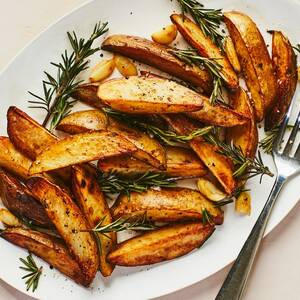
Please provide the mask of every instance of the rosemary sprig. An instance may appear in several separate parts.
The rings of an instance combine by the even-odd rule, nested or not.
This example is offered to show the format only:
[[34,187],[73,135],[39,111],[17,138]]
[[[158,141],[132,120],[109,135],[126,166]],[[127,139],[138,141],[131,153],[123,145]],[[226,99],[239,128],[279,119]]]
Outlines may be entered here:
[[80,83],[80,81],[76,81],[78,75],[88,67],[88,62],[86,59],[99,50],[101,49],[98,47],[92,49],[92,45],[95,39],[96,39],[108,31],[107,24],[109,23],[103,23],[99,22],[95,26],[91,36],[86,40],[82,38],[78,38],[75,32],[67,32],[68,39],[72,48],[71,54],[70,55],[66,49],[61,56],[61,62],[57,63],[53,62],[50,63],[57,68],[57,73],[56,78],[51,75],[47,72],[44,72],[46,78],[43,82],[43,96],[40,96],[31,92],[28,92],[37,99],[28,102],[34,105],[29,107],[45,109],[47,113],[43,123],[43,127],[47,125],[50,120],[50,130],[55,128],[61,120],[64,117],[68,114],[75,103],[77,101],[69,97]]
[[270,154],[272,153],[275,139],[276,138],[279,131],[279,127],[275,127],[275,128],[267,132],[266,131],[266,136],[260,141],[259,142],[259,146],[265,153]]
[[25,275],[21,278],[23,279],[27,279],[25,283],[27,287],[27,292],[31,287],[33,292],[37,289],[40,277],[41,276],[43,267],[38,267],[35,262],[31,254],[31,252],[26,258],[26,259],[21,258],[19,259],[24,265],[25,266],[20,266],[19,268],[29,273]]
[[300,44],[295,45],[297,46],[293,46],[293,47],[300,55]]
[[241,193],[244,192],[249,191],[251,190],[247,189],[243,186],[238,186],[240,187],[236,188],[232,194],[225,198],[220,201],[217,202],[213,205],[216,207],[222,207],[226,205],[234,202],[234,199],[238,198]]
[[215,223],[212,221],[212,217],[206,208],[205,208],[203,209],[202,210],[202,222],[205,226],[205,224],[209,224],[211,225]]
[[202,68],[206,68],[211,74],[213,78],[213,87],[214,85],[213,91],[210,97],[210,102],[213,104],[219,103],[226,104],[222,92],[222,88],[225,77],[222,73],[222,66],[218,62],[218,58],[209,58],[201,56],[197,54],[196,50],[192,49],[183,50],[181,49],[175,49],[170,51],[177,57],[181,60],[189,64],[193,64],[197,65]]
[[115,172],[105,173],[98,171],[97,176],[98,182],[103,192],[112,194],[119,193],[124,193],[129,196],[131,192],[136,192],[141,193],[152,187],[176,187],[176,180],[181,179],[177,177],[169,177],[164,174],[160,173],[147,172],[139,177],[132,179],[128,179],[118,176]]
[[156,229],[157,227],[153,224],[148,221],[147,217],[145,213],[144,215],[140,217],[135,219],[129,218],[125,218],[123,217],[119,218],[113,222],[106,225],[102,225],[105,219],[105,215],[95,227],[87,231],[91,231],[97,233],[102,234],[108,237],[110,237],[105,234],[112,232],[119,232],[127,230],[143,231],[147,231]]
[[219,147],[220,149],[219,153],[230,158],[235,166],[234,177],[237,177],[245,179],[249,179],[255,176],[260,175],[260,183],[264,174],[273,177],[274,175],[269,169],[268,167],[264,165],[261,156],[260,152],[258,152],[258,155],[253,159],[245,156],[240,148],[236,146],[232,143],[231,144],[227,144],[219,140],[211,134],[204,136],[207,142],[211,143]]
[[223,41],[224,37],[220,31],[220,25],[223,18],[222,9],[207,9],[200,3],[196,0],[177,0],[181,6],[183,14],[186,13],[190,13],[194,20],[198,24],[205,35],[210,37],[213,42],[217,44],[221,48],[223,48]]
[[115,111],[109,108],[103,108],[104,111],[110,116],[115,118],[129,126],[136,128],[145,132],[151,136],[158,138],[163,143],[168,145],[175,146],[179,143],[184,143],[189,141],[196,137],[202,136],[207,134],[211,131],[213,127],[211,126],[200,128],[192,132],[188,135],[178,135],[172,131],[164,130],[158,127],[144,122],[138,118],[133,117],[117,111]]

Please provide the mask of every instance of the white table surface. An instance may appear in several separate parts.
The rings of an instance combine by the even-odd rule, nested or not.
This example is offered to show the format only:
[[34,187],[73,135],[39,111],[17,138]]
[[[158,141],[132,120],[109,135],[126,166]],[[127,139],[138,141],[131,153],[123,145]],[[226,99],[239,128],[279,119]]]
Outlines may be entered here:
[[[298,204],[275,230],[264,240],[257,260],[251,275],[245,296],[245,300],[296,300],[300,299],[300,286],[299,282],[300,274],[300,235],[299,231],[300,227],[300,204]],[[15,54],[27,44],[38,34],[50,24],[77,6],[85,2],[85,0],[0,0],[0,34],[2,42],[0,48],[0,70],[15,56]],[[190,287],[166,296],[158,298],[157,300],[175,300],[179,299],[192,300],[210,300],[214,299],[230,267],[227,267],[211,277]],[[32,299],[19,292],[0,280],[0,299],[10,300],[14,299],[19,300],[27,300]],[[0,262],[2,260],[0,250]]]

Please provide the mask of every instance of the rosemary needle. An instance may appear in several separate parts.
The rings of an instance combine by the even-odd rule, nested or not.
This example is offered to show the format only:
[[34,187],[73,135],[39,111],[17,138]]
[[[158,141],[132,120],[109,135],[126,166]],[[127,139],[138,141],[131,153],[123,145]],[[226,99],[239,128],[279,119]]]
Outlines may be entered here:
[[26,259],[21,258],[19,259],[24,265],[25,266],[20,266],[20,270],[21,269],[29,273],[25,275],[21,278],[23,279],[27,279],[25,283],[27,287],[27,292],[31,287],[33,292],[37,289],[39,281],[42,271],[43,267],[38,267],[35,262],[31,254],[31,252],[26,258]]

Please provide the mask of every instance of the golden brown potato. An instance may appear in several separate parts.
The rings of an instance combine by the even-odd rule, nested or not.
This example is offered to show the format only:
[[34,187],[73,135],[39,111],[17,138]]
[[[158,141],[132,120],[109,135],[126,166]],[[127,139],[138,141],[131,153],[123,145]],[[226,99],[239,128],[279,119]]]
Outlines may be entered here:
[[[217,179],[223,187],[227,194],[231,194],[235,190],[236,186],[236,181],[233,175],[233,165],[231,160],[227,157],[219,153],[220,148],[207,142],[201,137],[197,137],[189,142],[190,146],[206,166]],[[186,135],[200,127],[196,124],[194,124],[192,120],[187,119],[184,115],[172,115],[164,115],[163,117],[174,130],[179,134]]]
[[224,106],[218,105],[214,106],[210,104],[209,99],[204,99],[203,103],[203,107],[200,111],[185,113],[190,117],[194,119],[198,120],[206,124],[218,126],[223,127],[232,127],[245,124],[248,120],[247,116],[239,112]]
[[98,98],[97,93],[97,91],[99,86],[98,82],[97,84],[93,83],[95,84],[84,84],[80,85],[76,88],[72,94],[72,97],[77,100],[82,102],[88,105],[96,108],[100,108],[104,106],[100,99]]
[[282,32],[278,31],[272,31],[272,59],[277,81],[277,96],[276,101],[273,106],[271,110],[267,113],[265,121],[265,130],[271,130],[280,124],[287,112],[296,89],[297,83],[297,61],[296,56],[292,47],[287,37],[284,36]]
[[30,169],[30,173],[33,174],[59,169],[64,167],[109,157],[125,154],[129,154],[136,151],[136,147],[131,143],[119,135],[105,131],[97,131],[93,132],[83,133],[64,138],[51,145],[37,156]]
[[226,56],[224,56],[220,48],[219,48],[212,42],[211,38],[204,34],[200,27],[196,24],[190,19],[186,16],[178,14],[171,14],[171,20],[176,26],[178,30],[189,44],[196,49],[201,56],[216,59],[221,68],[222,68],[221,73],[228,88],[232,89],[236,89],[239,85],[238,78],[228,60]]
[[33,160],[37,157],[37,155],[51,144],[57,141],[58,137],[55,136],[35,121],[24,112],[13,106],[8,109],[7,115],[7,121],[8,119],[7,129],[10,140],[19,151],[28,157]]
[[141,175],[147,172],[162,172],[169,176],[173,177],[190,178],[195,177],[199,177],[203,176],[207,174],[207,170],[203,163],[197,156],[194,152],[189,149],[168,146],[165,150],[166,154],[166,170],[162,171],[155,168],[141,161],[129,156],[120,156],[115,158],[111,158],[98,161],[98,168],[105,172],[116,172],[124,176],[134,176]]
[[14,145],[10,142],[9,138],[5,137],[0,137],[0,166],[4,168],[14,174],[23,179],[27,179],[29,176],[29,171],[32,161],[25,156],[16,149]]
[[46,211],[49,218],[55,226],[60,235],[64,240],[70,252],[78,263],[87,282],[92,282],[98,269],[99,263],[97,249],[97,245],[92,234],[89,232],[82,231],[89,229],[89,225],[84,216],[80,210],[67,193],[64,192],[59,186],[55,185],[42,177],[32,177],[27,181],[27,185],[36,199],[42,204]]
[[224,50],[231,65],[236,73],[239,74],[241,71],[241,66],[232,40],[228,35],[224,40]]
[[135,64],[128,58],[121,55],[115,55],[114,58],[115,63],[116,67],[122,76],[127,77],[132,76],[136,76],[138,75],[138,71]]
[[22,226],[22,222],[14,215],[8,210],[4,208],[0,208],[0,222],[1,222],[7,227],[20,227]]
[[132,76],[128,78],[113,79],[105,82],[100,85],[98,91],[98,97],[106,104],[117,110],[129,113],[143,113],[147,114],[158,113],[174,113],[200,110],[203,105],[203,96],[171,80],[156,77]]
[[86,110],[84,111],[80,111],[71,113],[61,120],[60,124],[55,129],[71,134],[75,134],[84,133],[92,130],[94,131],[107,130],[108,124],[108,120],[107,115],[103,112],[99,110]]
[[115,63],[114,59],[110,59],[108,60],[103,60],[101,61],[93,67],[89,78],[90,82],[94,83],[96,82],[100,82],[109,77],[110,77],[113,72],[115,67]]
[[111,35],[102,44],[102,49],[118,53],[120,54],[142,62],[157,68],[163,71],[190,83],[198,87],[201,87],[207,95],[211,92],[213,87],[212,82],[212,78],[208,71],[202,69],[194,65],[190,65],[180,60],[171,54],[171,48],[153,42],[143,38],[125,35]]
[[[74,165],[72,175],[72,185],[74,194],[76,198],[77,202],[85,216],[91,228],[94,228],[102,219],[102,225],[104,226],[112,222],[112,219],[109,208],[106,202],[105,197],[100,188],[94,175],[82,167]],[[106,256],[116,245],[116,232],[111,232],[104,235],[98,234],[101,250],[99,254],[99,268],[103,276],[110,276],[113,271],[114,267],[106,261]]]
[[116,265],[129,266],[136,266],[152,264],[176,258],[188,253],[193,250],[200,247],[212,234],[214,231],[214,227],[210,225],[204,225],[200,223],[188,223],[186,224],[179,224],[162,228],[139,236],[134,237],[119,244],[115,250],[108,255],[108,260]]
[[89,286],[93,280],[85,276],[82,272],[77,262],[72,257],[63,243],[59,240],[53,237],[43,233],[27,229],[19,228],[9,228],[2,232],[0,236],[6,240],[18,246],[26,249],[32,253],[38,256],[54,267],[62,273],[74,280],[75,282],[84,286]]
[[199,178],[197,182],[197,186],[201,194],[205,196],[208,199],[214,202],[217,202],[222,200],[227,197],[227,195],[219,189],[216,186],[213,182],[205,178]]
[[251,197],[249,193],[250,192],[242,192],[236,200],[235,203],[235,211],[242,214],[250,215],[251,213]]
[[224,19],[230,34],[230,36],[234,43],[243,71],[246,83],[251,93],[258,121],[262,120],[265,114],[272,106],[275,100],[276,94],[276,80],[270,57],[264,40],[259,30],[256,25],[250,17],[240,12],[234,11],[224,13]]
[[164,26],[163,28],[158,31],[154,32],[151,36],[152,40],[157,43],[164,45],[168,45],[172,43],[176,38],[177,34],[177,29],[175,25],[171,24],[171,25]]
[[45,227],[51,227],[53,226],[44,209],[40,203],[36,200],[26,186],[20,183],[18,180],[8,173],[0,169],[0,195],[4,206],[17,216],[21,217],[25,217],[31,220],[34,224]]
[[146,214],[148,219],[153,221],[169,222],[196,219],[201,219],[203,214],[203,210],[207,211],[211,217],[212,221],[216,224],[222,224],[224,216],[221,209],[217,208],[200,193],[198,191],[179,187],[177,188],[168,188],[157,190],[151,190],[151,189],[141,193],[134,192],[130,194],[130,198],[128,195],[120,195],[112,208],[112,214],[115,219],[122,217],[140,217]]
[[238,91],[232,92],[230,96],[231,100],[231,104],[236,111],[248,116],[249,120],[246,124],[227,129],[226,135],[228,141],[232,141],[235,145],[241,149],[245,156],[253,158],[255,156],[258,144],[258,132],[256,124],[255,115],[251,104],[247,94],[241,87]]

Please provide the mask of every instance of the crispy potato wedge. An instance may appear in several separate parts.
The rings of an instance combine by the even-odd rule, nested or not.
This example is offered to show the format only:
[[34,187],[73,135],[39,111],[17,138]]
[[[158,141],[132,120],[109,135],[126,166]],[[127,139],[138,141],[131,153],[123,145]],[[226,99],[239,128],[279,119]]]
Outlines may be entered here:
[[124,176],[128,176],[128,177],[140,175],[150,171],[153,172],[162,172],[169,176],[176,177],[188,178],[205,176],[207,174],[207,170],[203,163],[197,156],[194,152],[189,149],[168,146],[165,150],[166,154],[166,170],[162,171],[155,168],[141,161],[129,156],[121,156],[114,158],[110,158],[98,161],[98,168],[105,172],[116,172]]
[[224,40],[224,50],[231,65],[236,73],[239,74],[241,71],[241,66],[232,40],[228,35]]
[[235,203],[235,211],[242,214],[249,215],[251,214],[251,197],[249,193],[250,192],[242,192],[236,200]]
[[227,129],[226,135],[227,141],[232,141],[235,145],[241,149],[245,156],[253,158],[256,152],[258,144],[258,133],[255,116],[253,109],[247,94],[241,87],[240,89],[236,91],[231,93],[230,98],[231,104],[235,109],[237,111],[249,116],[249,121],[245,124],[241,126],[237,126],[229,129]]
[[196,49],[200,55],[206,57],[211,58],[218,59],[218,62],[222,69],[221,72],[228,88],[232,89],[236,89],[239,85],[238,78],[233,69],[226,56],[224,56],[220,48],[215,45],[212,41],[211,38],[204,34],[200,27],[189,18],[181,14],[172,14],[170,18],[184,38],[190,45]]
[[131,143],[119,135],[105,131],[94,131],[96,132],[91,132],[79,134],[67,137],[52,144],[37,157],[30,169],[30,173],[33,174],[59,169],[64,167],[109,157],[125,154],[129,154],[136,151],[136,147]]
[[256,25],[250,17],[240,12],[234,11],[224,13],[224,19],[230,34],[230,36],[234,43],[244,74],[246,83],[251,93],[258,121],[260,121],[268,110],[272,107],[276,97],[276,92],[277,88],[276,84],[276,80],[270,56],[263,38],[259,30]]
[[266,116],[265,123],[265,131],[271,130],[280,124],[287,112],[296,89],[298,77],[297,70],[297,60],[293,48],[288,39],[282,32],[278,31],[272,31],[272,59],[277,81],[277,96],[276,101],[271,109]]
[[116,265],[129,266],[136,266],[152,264],[176,258],[188,253],[193,250],[200,247],[211,236],[214,231],[214,227],[210,225],[205,225],[194,222],[196,223],[179,224],[162,228],[139,236],[134,237],[119,244],[116,249],[111,252],[108,256],[108,260]]
[[142,62],[157,68],[163,71],[190,83],[198,87],[201,87],[203,91],[207,94],[211,92],[213,87],[212,82],[212,78],[208,71],[202,69],[194,65],[190,65],[183,62],[173,55],[171,53],[171,48],[159,44],[140,37],[124,35],[111,35],[102,44],[102,49],[118,53],[120,54]]
[[87,132],[91,130],[94,131],[107,130],[108,124],[108,120],[107,115],[103,112],[99,110],[87,110],[81,111],[71,113],[61,120],[60,124],[55,129],[71,134],[76,134],[83,133]]
[[6,225],[4,226],[11,227],[20,227],[22,226],[22,222],[14,215],[8,210],[3,208],[0,208],[0,222],[1,222]]
[[98,97],[97,94],[99,83],[95,84],[97,83],[92,84],[88,83],[89,84],[84,84],[80,85],[76,88],[72,94],[72,97],[77,100],[82,102],[88,105],[96,108],[100,108],[104,106],[104,105]]
[[[85,216],[91,228],[93,228],[101,221],[103,226],[104,226],[112,222],[110,211],[104,196],[93,174],[92,174],[86,169],[80,166],[74,166],[72,171],[72,185],[74,194],[76,198],[77,202]],[[113,271],[114,266],[107,262],[106,259],[107,254],[115,247],[117,241],[116,232],[111,232],[104,235],[98,234],[101,250],[99,254],[99,268],[103,276],[110,276]]]
[[0,195],[4,206],[17,216],[21,217],[25,217],[31,220],[34,224],[45,227],[53,227],[52,223],[48,217],[43,207],[33,196],[26,186],[22,184],[14,177],[8,173],[0,169]]
[[203,103],[203,107],[201,110],[194,112],[190,112],[186,114],[192,118],[200,121],[206,124],[218,126],[223,127],[232,127],[240,125],[247,123],[248,119],[247,115],[241,113],[237,111],[221,105],[216,105],[214,106],[210,104],[209,99],[204,99]]
[[17,150],[15,147],[7,137],[0,137],[0,166],[4,168],[14,174],[23,179],[27,179],[29,176],[29,170],[32,163],[32,161]]
[[177,188],[167,188],[159,190],[148,190],[142,193],[133,192],[130,196],[126,195],[120,195],[116,201],[112,208],[112,214],[115,219],[122,217],[139,217],[146,214],[148,219],[152,221],[170,222],[195,219],[202,219],[203,210],[207,210],[215,224],[222,224],[224,217],[223,211],[221,209],[217,208],[200,193],[197,191],[186,188],[179,187]]
[[[219,153],[218,154],[219,148],[216,146],[204,141],[201,137],[197,137],[189,142],[190,146],[206,166],[217,179],[220,183],[224,189],[226,193],[231,194],[235,190],[236,186],[236,181],[233,175],[233,165],[230,159]],[[163,115],[163,117],[174,130],[179,134],[186,135],[200,127],[196,124],[192,122],[194,121],[188,119],[183,115]]]
[[58,129],[71,134],[82,133],[94,130],[96,131],[101,130],[107,130],[111,132],[119,134],[132,143],[137,147],[137,151],[133,152],[133,156],[157,168],[165,169],[165,151],[158,141],[146,134],[135,129],[131,128],[120,122],[112,118],[108,118],[104,112],[97,110],[90,110],[88,111],[83,111],[72,113],[62,120],[60,124],[57,128]]
[[91,233],[81,231],[89,229],[89,225],[84,216],[80,210],[67,193],[60,189],[60,187],[50,182],[46,179],[42,177],[32,177],[27,181],[27,185],[36,199],[43,205],[49,217],[59,233],[66,243],[69,250],[78,263],[87,282],[92,282],[98,269],[99,263],[97,249],[97,245]]
[[106,104],[117,110],[129,113],[143,113],[147,114],[156,113],[174,113],[200,110],[203,105],[203,96],[173,81],[166,79],[156,77],[132,76],[128,78],[113,79],[105,82],[100,85],[98,91],[98,97]]
[[70,254],[68,250],[64,244],[58,239],[43,233],[27,229],[21,228],[8,228],[0,234],[1,237],[10,242],[18,246],[26,249],[32,253],[38,256],[61,272],[75,281],[75,282],[84,286],[88,286],[93,281],[84,276],[78,264]]
[[13,106],[8,109],[7,116],[8,123],[7,125],[7,129],[10,140],[19,151],[28,157],[33,160],[37,157],[37,155],[45,149],[51,144],[57,141],[58,137],[55,136],[35,121],[24,112]]

